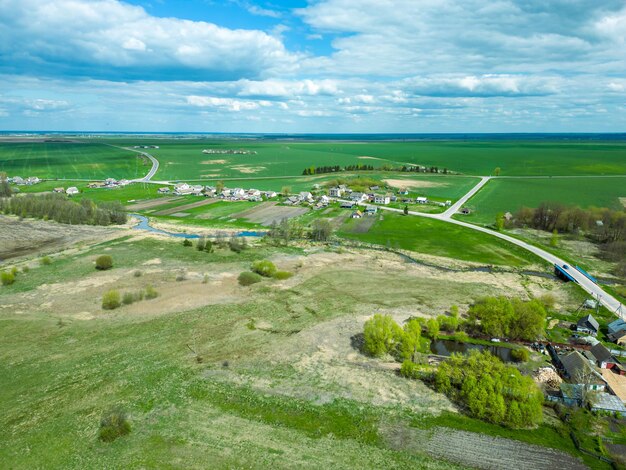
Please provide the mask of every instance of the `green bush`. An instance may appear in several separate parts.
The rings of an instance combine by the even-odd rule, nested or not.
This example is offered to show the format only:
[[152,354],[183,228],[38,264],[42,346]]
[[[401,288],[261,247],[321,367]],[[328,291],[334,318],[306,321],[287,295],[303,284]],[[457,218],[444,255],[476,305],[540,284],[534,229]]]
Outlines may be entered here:
[[533,341],[543,335],[546,317],[546,311],[541,301],[537,299],[523,301],[517,298],[509,299],[500,295],[500,297],[484,297],[469,308],[469,325],[488,336],[495,337],[505,337]]
[[187,238],[186,237],[183,241],[183,246],[186,247],[190,247],[194,244]]
[[439,324],[440,330],[445,331],[451,333],[455,332],[458,327],[458,321],[456,317],[450,316],[441,315],[436,318]]
[[408,321],[404,326],[403,331],[403,335],[401,335],[395,356],[401,360],[413,360],[416,353],[420,350],[421,342],[420,343],[421,335],[421,324],[419,320],[415,318]]
[[102,304],[102,308],[106,310],[112,310],[117,308],[121,306],[121,300],[120,293],[116,290],[109,290],[103,295]]
[[248,286],[259,282],[262,280],[262,276],[256,273],[248,271],[244,271],[239,275],[238,280],[239,284],[243,286]]
[[402,364],[400,370],[400,375],[403,377],[413,379],[419,379],[424,378],[425,374],[424,367],[415,363],[410,360],[405,360]]
[[133,276],[136,277],[141,277],[143,274],[141,270],[136,270],[135,272],[134,270]]
[[153,299],[157,297],[158,297],[158,293],[154,287],[152,286],[147,286],[145,290],[145,298],[148,299]]
[[388,315],[375,314],[371,319],[365,322],[364,329],[364,351],[370,355],[376,357],[380,357],[387,353],[394,351],[404,336],[404,332],[396,322]]
[[463,404],[470,415],[489,422],[514,428],[528,428],[540,424],[543,417],[542,407],[543,403],[543,394],[531,378],[522,375],[515,367],[507,365],[488,352],[471,351],[468,356],[454,354],[447,360],[440,364],[434,378],[436,388],[454,400]]
[[432,339],[436,339],[437,338],[439,334],[440,328],[439,322],[435,319],[431,318],[426,323],[426,327],[425,336]]
[[274,278],[278,280],[284,280],[288,279],[294,275],[290,272],[286,271],[276,271],[273,275]]
[[136,299],[136,295],[131,292],[125,292],[122,297],[122,302],[124,305],[128,305],[133,303]]
[[4,271],[0,273],[0,278],[2,285],[6,286],[11,285],[15,282],[15,276],[12,272],[8,272]]
[[116,408],[105,413],[101,419],[99,433],[98,435],[99,439],[105,442],[111,442],[122,436],[129,434],[131,431],[131,427],[125,412],[122,409]]
[[30,271],[30,267],[27,265],[26,265],[22,267],[22,272],[24,273],[28,273]]
[[267,260],[258,260],[252,263],[251,271],[252,271],[262,276],[267,277],[271,277],[277,272],[277,268],[271,261]]
[[240,253],[248,248],[248,245],[246,240],[245,237],[238,237],[234,236],[229,240],[228,245],[232,252]]
[[113,261],[111,256],[107,255],[100,255],[96,260],[96,269],[99,270],[107,270],[112,268],[113,266]]
[[44,256],[44,257],[40,259],[40,264],[44,266],[49,265],[50,265],[52,261],[50,257],[46,256]]
[[212,253],[214,250],[213,246],[213,242],[211,240],[207,239],[205,243],[205,247],[204,248],[207,253]]
[[17,267],[15,266],[13,266],[10,270],[11,273],[15,276],[17,276],[18,272],[19,272]]
[[519,363],[528,361],[530,357],[530,354],[528,350],[524,348],[519,348],[521,349],[513,349],[511,352],[511,356],[514,361]]

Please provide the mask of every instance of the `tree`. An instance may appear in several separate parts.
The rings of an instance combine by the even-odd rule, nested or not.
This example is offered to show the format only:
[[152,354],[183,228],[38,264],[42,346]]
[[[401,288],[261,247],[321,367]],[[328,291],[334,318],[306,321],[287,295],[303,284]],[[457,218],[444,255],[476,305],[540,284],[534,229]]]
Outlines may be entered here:
[[420,350],[421,328],[421,323],[416,319],[410,319],[405,325],[403,329],[404,333],[401,338],[400,343],[398,346],[398,356],[403,360],[409,360],[414,361],[414,356]]
[[495,226],[498,231],[502,231],[504,229],[505,225],[505,218],[503,213],[499,213],[496,215],[495,222]]
[[207,253],[213,253],[214,250],[212,241],[209,239],[208,238],[205,242],[205,246],[204,248]]
[[281,194],[284,196],[290,195],[292,190],[290,186],[283,186],[281,189]]
[[193,244],[190,239],[186,238],[184,238],[183,242],[183,246],[186,247],[191,247]]
[[316,241],[327,241],[330,237],[332,235],[333,229],[332,223],[327,219],[317,219],[312,223],[311,238]]
[[100,255],[96,260],[95,266],[97,270],[107,270],[112,268],[113,266],[113,261],[111,256],[107,255]]
[[0,172],[0,197],[11,197],[12,195],[12,190],[7,180],[7,174],[4,172]]
[[365,322],[364,329],[364,351],[374,357],[380,357],[389,352],[393,351],[402,339],[404,332],[396,322],[388,315],[375,314],[371,319]]
[[223,181],[217,181],[216,184],[216,193],[219,194],[223,191],[225,186]]
[[500,167],[496,167],[494,170],[494,176],[500,176],[501,172],[501,168]]
[[550,241],[550,246],[552,247],[556,247],[558,246],[559,238],[558,232],[556,228],[555,228],[552,233],[552,235]]
[[403,210],[404,215],[408,215],[409,213],[409,209],[407,205],[406,204]]
[[439,334],[439,330],[440,328],[439,324],[437,320],[433,318],[432,318],[427,321],[426,326],[426,336],[432,339],[436,339]]

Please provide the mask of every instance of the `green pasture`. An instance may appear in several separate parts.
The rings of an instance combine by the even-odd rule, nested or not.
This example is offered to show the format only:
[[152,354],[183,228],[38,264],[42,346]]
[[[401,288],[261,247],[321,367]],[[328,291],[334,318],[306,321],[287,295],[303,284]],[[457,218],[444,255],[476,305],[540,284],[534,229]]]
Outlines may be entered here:
[[105,179],[110,177],[118,179],[125,178],[130,179],[143,176],[151,169],[151,164],[147,164],[133,152],[113,147],[102,143],[64,142],[42,142],[22,143],[0,142],[0,171],[5,172],[10,176],[19,176],[23,178],[34,176],[41,178],[82,179]]
[[[501,175],[585,175],[626,174],[626,145],[619,143],[498,141],[472,142],[455,141],[441,142],[282,142],[211,140],[194,140],[190,141],[165,141],[160,144],[160,149],[148,150],[162,162],[156,178],[166,179],[226,178],[252,176],[296,176],[301,174],[303,169],[310,166],[369,164],[373,166],[411,164],[447,168],[452,171],[472,175],[490,175],[496,167],[501,168]],[[257,151],[257,155],[208,155],[201,153],[204,148],[225,149],[239,149]],[[211,160],[228,160],[225,164],[202,164]]]
[[509,212],[514,213],[522,207],[536,207],[543,202],[557,202],[571,206],[579,206],[583,208],[594,207],[604,207],[615,209],[623,207],[619,201],[619,197],[626,197],[626,177],[592,177],[586,178],[579,177],[575,178],[530,178],[510,179],[504,178],[492,180],[475,195],[467,204],[474,212],[467,216],[463,216],[463,220],[484,224],[493,224],[497,214]]
[[[473,230],[437,220],[380,211],[376,216],[366,216],[362,219],[348,219],[337,233],[344,238],[422,253],[487,264],[511,266],[519,267],[542,262],[537,257],[524,250],[497,238]],[[358,227],[368,217],[377,217],[376,221],[366,233],[359,233]]]

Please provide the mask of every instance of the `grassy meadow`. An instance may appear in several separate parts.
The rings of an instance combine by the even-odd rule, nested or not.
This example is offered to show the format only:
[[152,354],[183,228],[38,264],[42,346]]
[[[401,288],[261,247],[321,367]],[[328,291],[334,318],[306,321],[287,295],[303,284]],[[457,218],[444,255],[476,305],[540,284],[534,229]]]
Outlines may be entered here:
[[86,142],[36,142],[22,143],[0,142],[0,172],[5,172],[10,176],[20,176],[24,178],[34,176],[44,179],[58,178],[63,179],[90,179],[101,180],[111,177],[116,179],[141,177],[147,173],[150,167],[133,152],[113,147],[102,143]]
[[475,195],[467,204],[474,212],[467,216],[463,216],[463,220],[484,224],[493,224],[497,214],[508,212],[514,213],[522,207],[536,207],[543,202],[558,202],[570,206],[579,206],[583,208],[594,207],[606,207],[616,210],[623,207],[619,199],[626,197],[626,177],[552,178],[531,178],[509,179],[505,178],[492,180]]

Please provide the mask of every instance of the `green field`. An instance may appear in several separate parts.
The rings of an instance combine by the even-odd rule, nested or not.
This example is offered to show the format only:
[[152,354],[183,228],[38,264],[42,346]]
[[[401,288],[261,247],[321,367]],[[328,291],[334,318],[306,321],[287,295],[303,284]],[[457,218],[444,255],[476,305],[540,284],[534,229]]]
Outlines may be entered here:
[[[243,141],[190,139],[186,140],[150,140],[161,148],[148,150],[162,162],[156,178],[161,179],[181,179],[283,176],[298,176],[308,166],[367,164],[377,167],[387,164],[398,165],[409,163],[427,166],[435,166],[470,175],[490,175],[496,167],[501,168],[501,175],[583,175],[626,174],[626,144],[620,143],[498,141],[376,142],[306,142],[247,140]],[[217,149],[238,149],[256,151],[257,155],[205,155],[201,150],[210,148]],[[125,145],[137,145],[142,143],[141,139],[124,140]],[[213,160],[226,160],[225,164],[210,164],[202,163]]]
[[20,176],[24,178],[35,176],[40,178],[81,179],[105,179],[110,177],[118,179],[125,178],[130,179],[144,176],[151,168],[133,152],[113,147],[100,143],[63,142],[19,143],[0,142],[0,171],[5,172],[10,176]]
[[524,250],[499,239],[479,232],[442,221],[385,212],[376,216],[377,220],[367,232],[359,233],[358,228],[369,216],[362,219],[350,219],[340,228],[339,235],[345,238],[423,253],[463,260],[497,265],[514,266],[518,267],[541,261]]
[[581,178],[544,178],[496,179],[492,180],[475,195],[467,204],[474,212],[467,216],[463,216],[463,220],[484,224],[493,224],[497,214],[508,212],[514,213],[522,207],[536,207],[543,202],[557,202],[567,205],[585,208],[592,207],[605,207],[618,210],[622,207],[619,198],[626,197],[626,177],[611,177],[601,178],[595,177]]

